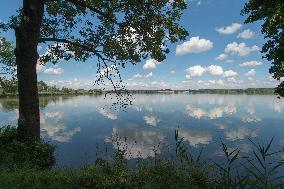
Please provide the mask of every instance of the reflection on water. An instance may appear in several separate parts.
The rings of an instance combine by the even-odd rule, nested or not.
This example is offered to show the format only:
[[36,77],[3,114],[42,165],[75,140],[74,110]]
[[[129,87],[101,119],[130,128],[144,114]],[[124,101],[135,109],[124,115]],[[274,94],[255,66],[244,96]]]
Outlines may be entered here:
[[[125,112],[112,109],[109,101],[104,99],[104,96],[40,97],[41,119],[41,134],[47,140],[58,146],[56,154],[59,165],[71,165],[75,166],[94,161],[95,157],[96,145],[105,145],[110,149],[125,149],[125,158],[129,159],[153,157],[157,154],[164,154],[160,144],[173,142],[173,134],[175,129],[179,128],[179,136],[194,149],[204,148],[210,158],[217,158],[220,154],[219,146],[221,138],[232,149],[238,147],[242,153],[251,153],[252,147],[246,138],[266,141],[274,136],[277,145],[284,147],[284,100],[268,95],[220,95],[158,94],[147,95],[141,94],[134,96],[135,100],[133,106],[129,106]],[[18,100],[13,98],[0,99],[0,124],[15,124],[18,116]]]
[[137,126],[133,126],[135,127],[115,127],[112,129],[112,133],[110,137],[106,137],[104,141],[111,143],[115,149],[125,150],[125,154],[124,155],[126,159],[141,158],[155,157],[155,154],[160,154],[161,152],[158,146],[164,140],[165,136],[159,132],[158,131],[148,130],[144,128],[141,128]]

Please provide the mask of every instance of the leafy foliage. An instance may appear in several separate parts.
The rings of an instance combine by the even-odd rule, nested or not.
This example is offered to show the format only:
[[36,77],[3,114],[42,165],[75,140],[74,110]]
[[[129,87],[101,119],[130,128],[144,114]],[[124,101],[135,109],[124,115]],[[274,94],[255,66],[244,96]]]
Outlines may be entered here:
[[[136,64],[149,57],[156,59],[158,61],[164,60],[169,52],[166,44],[176,42],[180,40],[184,40],[188,33],[179,23],[183,10],[187,7],[184,0],[177,0],[173,1],[161,0],[152,1],[144,0],[140,1],[124,0],[46,0],[44,2],[44,14],[40,31],[41,35],[38,42],[48,45],[46,53],[40,56],[40,63],[44,64],[47,62],[57,63],[61,60],[68,60],[73,59],[77,61],[85,61],[91,58],[97,58],[93,60],[97,67],[96,84],[111,85],[118,96],[118,100],[123,97],[121,92],[126,88],[120,75],[120,67],[125,68],[126,63]],[[20,8],[17,15],[11,17],[10,21],[6,24],[1,23],[0,28],[5,30],[17,28],[21,24],[22,11]],[[128,94],[127,102],[132,96]],[[124,105],[123,101],[116,104]]]
[[35,168],[40,169],[49,168],[54,164],[55,160],[53,155],[55,148],[51,145],[41,140],[32,142],[30,141],[21,141],[21,142],[17,140],[17,129],[13,127],[8,126],[0,128],[0,169],[7,169],[7,168],[12,170],[18,167],[26,167],[26,166]]
[[[268,60],[272,62],[272,65],[269,71],[273,76],[273,78],[279,81],[284,77],[284,17],[284,0],[250,0],[245,6],[242,11],[242,15],[248,14],[248,16],[245,23],[252,23],[258,21],[262,21],[262,32],[267,40],[262,49],[262,53],[266,53],[264,57]],[[284,96],[284,81],[282,81],[276,90],[276,91],[280,96]]]
[[14,78],[16,73],[15,57],[14,52],[14,47],[12,43],[7,40],[3,37],[0,36],[0,64],[1,68],[0,73],[0,87],[1,85],[1,81],[5,78],[10,77]]

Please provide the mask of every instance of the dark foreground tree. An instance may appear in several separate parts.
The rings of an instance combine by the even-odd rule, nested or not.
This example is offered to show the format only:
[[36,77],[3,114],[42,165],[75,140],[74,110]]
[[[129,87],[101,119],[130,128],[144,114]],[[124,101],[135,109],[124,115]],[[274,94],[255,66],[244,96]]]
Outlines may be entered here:
[[[113,0],[23,0],[23,6],[19,11],[19,15],[13,16],[8,24],[1,24],[3,30],[14,29],[16,36],[16,48],[15,53],[16,57],[19,97],[19,110],[18,135],[20,139],[38,139],[40,136],[40,119],[38,97],[36,65],[39,62],[43,64],[47,62],[57,63],[61,59],[67,60],[74,59],[78,61],[85,61],[89,58],[96,57],[95,62],[98,68],[97,74],[98,82],[103,82],[103,78],[107,78],[117,92],[121,80],[119,72],[120,67],[124,68],[126,63],[130,63],[135,64],[148,57],[161,61],[164,60],[166,55],[169,51],[166,45],[168,42],[172,43],[184,39],[187,35],[187,31],[178,24],[182,10],[186,8],[184,0]],[[37,51],[39,42],[48,45],[46,53],[40,56]]]
[[273,63],[269,71],[273,78],[276,79],[281,82],[276,88],[275,92],[284,98],[284,82],[280,79],[284,77],[284,0],[249,0],[242,11],[242,15],[248,14],[248,18],[246,19],[245,23],[252,23],[258,21],[262,21],[262,32],[267,40],[262,49],[262,53],[265,53],[264,59],[265,58]]

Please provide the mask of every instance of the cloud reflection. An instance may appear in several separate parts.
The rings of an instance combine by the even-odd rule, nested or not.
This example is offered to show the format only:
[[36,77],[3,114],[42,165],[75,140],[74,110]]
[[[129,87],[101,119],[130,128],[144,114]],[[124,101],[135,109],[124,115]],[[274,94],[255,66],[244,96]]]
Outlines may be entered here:
[[193,131],[184,129],[180,129],[179,132],[179,137],[180,137],[189,142],[190,145],[196,147],[199,145],[204,144],[209,144],[212,139],[212,135],[209,133],[202,131]]
[[112,143],[114,148],[116,149],[125,150],[125,152],[124,157],[129,160],[130,159],[141,158],[145,159],[149,157],[155,157],[155,154],[160,154],[161,152],[158,146],[158,145],[164,140],[165,136],[159,132],[151,130],[147,130],[142,128],[136,127],[114,127],[112,131],[112,133],[111,137],[106,137],[105,140],[106,142],[110,142]]
[[257,137],[257,133],[256,131],[252,131],[249,129],[245,127],[240,127],[238,128],[229,130],[231,131],[226,131],[225,133],[226,139],[231,141],[242,140],[249,137]]
[[41,121],[41,133],[44,135],[46,135],[52,139],[52,140],[60,142],[66,142],[70,141],[73,136],[77,133],[81,131],[80,127],[75,127],[77,128],[70,129],[62,123],[60,123],[61,119],[63,118],[64,114],[65,113],[61,112],[56,111],[58,112],[50,112],[42,113],[40,123]]
[[145,121],[147,125],[153,126],[157,126],[157,125],[160,121],[161,120],[157,117],[153,115],[149,115],[151,116],[144,116],[144,121]]
[[116,120],[118,118],[116,113],[109,110],[110,109],[102,108],[98,108],[98,112],[105,117],[112,120]]
[[198,107],[199,108],[193,107],[194,106],[188,104],[186,107],[186,109],[187,115],[196,119],[206,118],[215,119],[220,118],[224,116],[224,114],[230,115],[235,113],[237,112],[237,108],[233,105],[229,105],[221,107],[217,107],[213,108],[208,111],[207,111],[203,109]]

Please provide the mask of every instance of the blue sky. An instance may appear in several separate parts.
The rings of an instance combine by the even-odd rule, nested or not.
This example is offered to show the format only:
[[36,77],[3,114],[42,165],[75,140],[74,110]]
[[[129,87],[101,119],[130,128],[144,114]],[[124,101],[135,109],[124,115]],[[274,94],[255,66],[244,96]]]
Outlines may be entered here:
[[[260,87],[274,87],[278,82],[271,80],[268,70],[271,64],[263,59],[259,50],[262,46],[264,42],[263,36],[260,32],[260,23],[243,25],[245,17],[241,16],[240,12],[247,0],[187,0],[189,5],[181,20],[181,24],[189,31],[189,36],[185,41],[169,45],[171,51],[168,55],[166,60],[159,63],[154,60],[148,59],[135,66],[129,65],[125,69],[121,69],[121,75],[128,89],[159,89],[163,88],[182,89],[215,88],[237,88]],[[96,63],[95,59],[91,59],[86,62],[62,61],[58,65],[47,64],[38,70],[38,78],[45,81],[49,84],[53,85],[77,88],[94,88],[93,84],[95,79],[96,70]],[[0,19],[5,22],[16,10],[21,4],[22,0],[2,0],[0,10]],[[11,30],[11,32],[1,34],[14,42],[14,34]],[[47,49],[39,47],[39,53],[43,55]]]

